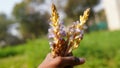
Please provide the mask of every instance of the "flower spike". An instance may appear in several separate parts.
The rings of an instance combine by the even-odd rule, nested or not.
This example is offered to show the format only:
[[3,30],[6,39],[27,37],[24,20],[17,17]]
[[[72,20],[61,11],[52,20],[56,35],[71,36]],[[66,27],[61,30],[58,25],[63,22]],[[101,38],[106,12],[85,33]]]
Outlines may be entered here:
[[71,52],[72,52],[73,49],[78,48],[78,46],[80,42],[83,38],[84,31],[83,28],[84,25],[88,19],[89,14],[90,10],[90,8],[89,8],[84,12],[83,16],[80,16],[80,21],[77,21],[72,24],[74,25],[72,25],[67,29],[69,30],[65,29],[64,24],[59,22],[59,13],[58,15],[56,7],[53,3],[51,9],[52,11],[52,12],[50,20],[51,20],[50,24],[50,28],[48,30],[49,34],[48,32],[48,37],[50,40],[49,45],[50,43],[51,50],[51,54],[52,52],[53,57],[60,56],[66,56]]

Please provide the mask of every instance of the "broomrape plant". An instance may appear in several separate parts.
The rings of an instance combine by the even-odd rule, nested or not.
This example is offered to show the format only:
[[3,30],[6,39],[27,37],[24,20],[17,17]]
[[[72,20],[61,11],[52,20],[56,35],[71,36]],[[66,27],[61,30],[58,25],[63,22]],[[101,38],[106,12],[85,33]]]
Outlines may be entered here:
[[86,9],[84,12],[83,16],[80,15],[80,20],[73,23],[69,28],[65,28],[64,23],[59,22],[59,13],[58,15],[57,10],[54,4],[52,4],[51,11],[52,9],[51,19],[50,17],[51,22],[48,24],[50,24],[50,28],[48,30],[49,33],[48,34],[49,42],[51,50],[51,52],[53,56],[53,57],[60,56],[67,56],[67,54],[71,53],[73,49],[78,48],[78,46],[83,37],[84,31],[83,27],[86,22],[88,19],[89,14],[90,10],[90,8]]

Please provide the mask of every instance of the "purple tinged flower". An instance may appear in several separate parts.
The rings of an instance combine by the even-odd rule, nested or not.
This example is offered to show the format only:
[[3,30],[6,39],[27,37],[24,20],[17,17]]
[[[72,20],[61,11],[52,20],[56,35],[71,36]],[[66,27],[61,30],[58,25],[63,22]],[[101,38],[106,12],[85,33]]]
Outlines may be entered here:
[[76,25],[76,22],[73,22],[73,25]]
[[63,29],[65,29],[65,27],[63,23],[60,23],[60,27],[59,25],[60,30]]
[[65,37],[66,36],[66,32],[63,30],[61,30],[60,33],[61,36]]
[[61,25],[64,25],[64,22],[60,22]]
[[73,36],[70,36],[69,40],[72,40],[70,41],[74,40],[74,37]]
[[61,41],[64,39],[61,37],[58,39]]
[[62,24],[60,24],[59,31],[60,35],[64,37],[66,36],[65,26]]
[[81,30],[80,34],[84,34],[84,30]]
[[84,30],[81,30],[80,34],[77,36],[80,36],[78,37],[82,39],[83,38]]
[[76,21],[76,24],[79,24],[79,21]]
[[80,34],[80,38],[83,39],[83,34]]
[[52,26],[51,28],[48,29],[49,34],[48,32],[48,38],[50,39],[55,37]]
[[72,23],[75,25],[78,25],[79,23],[79,21],[77,21]]
[[82,39],[83,38],[83,34],[79,34],[79,35],[74,38],[76,39],[81,38]]
[[48,29],[49,34],[50,33],[53,33],[53,28],[52,27]]
[[49,42],[50,48],[53,48],[54,43],[53,42]]
[[74,30],[78,33],[82,32],[81,31],[81,30],[77,28]]
[[52,33],[49,33],[48,36],[49,39],[54,38],[56,36]]
[[74,31],[75,33],[75,29],[71,27],[69,28],[69,32],[73,33]]

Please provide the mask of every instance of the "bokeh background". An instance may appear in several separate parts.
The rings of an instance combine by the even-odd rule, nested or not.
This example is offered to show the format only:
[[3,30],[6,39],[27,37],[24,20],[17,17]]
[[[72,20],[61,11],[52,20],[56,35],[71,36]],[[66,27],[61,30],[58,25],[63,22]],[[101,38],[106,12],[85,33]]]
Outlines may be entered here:
[[37,68],[38,65],[43,61],[45,57],[50,51],[49,43],[48,42],[47,35],[49,26],[51,10],[51,6],[52,2],[56,5],[59,13],[60,19],[60,21],[65,23],[66,26],[68,26],[73,22],[79,20],[79,15],[81,15],[86,8],[91,8],[91,12],[89,18],[89,19],[84,27],[85,29],[85,33],[84,38],[81,42],[79,48],[73,51],[74,56],[81,57],[85,57],[87,62],[83,65],[77,66],[74,68],[120,68],[120,17],[120,1],[118,0],[0,0],[0,68]]

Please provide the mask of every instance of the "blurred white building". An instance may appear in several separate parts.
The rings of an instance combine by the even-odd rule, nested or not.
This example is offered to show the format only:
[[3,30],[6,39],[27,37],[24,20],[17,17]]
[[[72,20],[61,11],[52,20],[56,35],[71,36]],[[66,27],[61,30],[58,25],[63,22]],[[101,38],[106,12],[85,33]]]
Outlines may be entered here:
[[110,30],[116,30],[120,29],[120,0],[103,0],[104,8],[106,13],[108,24],[109,31]]

